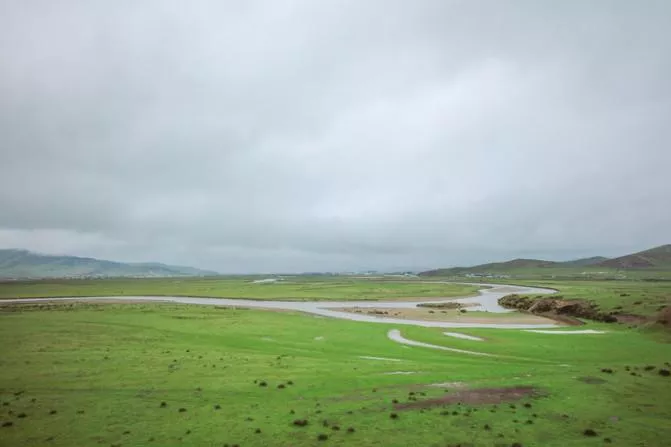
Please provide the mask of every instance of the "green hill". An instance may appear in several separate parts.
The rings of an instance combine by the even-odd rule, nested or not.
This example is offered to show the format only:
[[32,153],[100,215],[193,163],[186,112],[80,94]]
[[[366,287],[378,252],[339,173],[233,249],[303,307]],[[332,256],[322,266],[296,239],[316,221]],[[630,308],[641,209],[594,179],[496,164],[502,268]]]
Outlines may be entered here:
[[203,276],[216,275],[216,272],[197,269],[189,267],[172,266],[158,263],[125,263],[81,257],[71,256],[43,255],[25,250],[13,249],[0,249],[0,279],[22,279],[104,277],[163,277],[186,276]]
[[483,264],[470,267],[462,267],[444,268],[421,272],[419,276],[444,276],[467,275],[485,276],[490,275],[570,275],[616,273],[620,271],[640,272],[664,272],[671,271],[671,243],[639,252],[611,259],[599,256],[585,258],[569,261],[561,262],[533,259],[516,259],[508,261]]
[[443,269],[438,269],[420,273],[421,276],[445,276],[462,274],[490,272],[503,273],[524,269],[532,269],[554,267],[561,263],[550,261],[520,258],[508,261],[483,264],[470,267],[458,267]]
[[607,260],[599,263],[598,266],[619,269],[659,268],[671,268],[671,244],[667,244],[661,246],[635,253]]
[[583,258],[575,260],[559,263],[565,266],[573,266],[577,267],[597,265],[610,259],[605,257],[599,256]]

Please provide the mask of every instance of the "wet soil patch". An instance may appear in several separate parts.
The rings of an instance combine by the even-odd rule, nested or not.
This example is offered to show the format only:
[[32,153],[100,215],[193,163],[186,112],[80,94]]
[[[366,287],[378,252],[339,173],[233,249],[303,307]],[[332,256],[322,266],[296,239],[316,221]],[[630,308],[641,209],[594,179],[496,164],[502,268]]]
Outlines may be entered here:
[[399,410],[405,410],[427,408],[451,404],[463,403],[466,404],[494,404],[504,402],[516,401],[536,394],[537,390],[534,386],[517,386],[515,387],[493,388],[487,388],[457,391],[437,398],[418,400],[411,402],[394,405],[394,409]]

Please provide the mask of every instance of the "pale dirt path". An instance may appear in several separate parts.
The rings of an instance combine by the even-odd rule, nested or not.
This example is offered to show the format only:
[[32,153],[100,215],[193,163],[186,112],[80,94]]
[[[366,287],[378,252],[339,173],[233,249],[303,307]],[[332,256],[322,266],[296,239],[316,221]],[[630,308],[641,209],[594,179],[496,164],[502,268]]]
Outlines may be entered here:
[[444,335],[451,337],[475,341],[484,341],[484,339],[479,337],[469,335],[460,333],[452,332],[443,332]]
[[408,339],[402,336],[400,331],[397,329],[391,329],[387,334],[388,338],[395,342],[410,346],[422,347],[441,350],[465,354],[478,356],[493,357],[499,357],[499,356],[492,354],[480,352],[447,347],[443,346],[435,345],[418,341]]

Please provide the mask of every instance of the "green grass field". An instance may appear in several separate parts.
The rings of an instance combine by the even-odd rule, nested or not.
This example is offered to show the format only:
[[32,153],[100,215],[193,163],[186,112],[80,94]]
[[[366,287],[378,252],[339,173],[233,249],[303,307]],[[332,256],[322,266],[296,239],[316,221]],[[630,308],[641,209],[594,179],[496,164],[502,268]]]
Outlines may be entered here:
[[[506,357],[488,358],[399,345],[387,339],[386,332],[395,326],[351,322],[297,314],[168,305],[76,305],[36,310],[5,308],[0,315],[1,354],[0,359],[0,444],[4,446],[85,446],[89,445],[156,446],[288,446],[343,445],[372,446],[445,445],[602,446],[607,439],[614,445],[665,446],[671,436],[671,379],[657,373],[671,358],[668,334],[662,332],[629,329],[616,325],[590,325],[586,327],[608,330],[607,334],[566,336],[537,334],[513,330],[458,330],[487,339],[483,343],[446,337],[438,329],[399,327],[405,337],[447,346],[478,350]],[[393,409],[393,399],[402,404],[459,393],[456,388],[427,385],[455,381],[469,388],[535,386],[537,395],[512,403],[447,405],[408,410]],[[296,419],[309,421],[306,427],[292,425]],[[381,357],[400,361],[363,359],[359,356]],[[586,429],[595,430],[596,436],[584,436]],[[611,375],[600,371],[603,367],[615,370]],[[388,374],[401,371],[415,374]]]
[[5,282],[0,284],[0,299],[13,298],[44,297],[125,296],[137,295],[214,297],[227,298],[302,300],[374,300],[413,297],[445,297],[476,295],[479,287],[460,284],[428,283],[413,281],[394,281],[388,280],[339,278],[335,279],[316,279],[294,278],[276,283],[256,284],[248,279],[197,278],[174,279],[170,278],[152,278],[146,279],[49,280]]
[[647,316],[652,316],[656,314],[665,306],[671,306],[671,281],[633,281],[623,280],[615,281],[567,280],[549,280],[540,282],[532,280],[516,280],[509,283],[524,285],[537,285],[558,289],[558,294],[568,299],[581,299],[593,301],[604,311],[620,311],[620,313]]

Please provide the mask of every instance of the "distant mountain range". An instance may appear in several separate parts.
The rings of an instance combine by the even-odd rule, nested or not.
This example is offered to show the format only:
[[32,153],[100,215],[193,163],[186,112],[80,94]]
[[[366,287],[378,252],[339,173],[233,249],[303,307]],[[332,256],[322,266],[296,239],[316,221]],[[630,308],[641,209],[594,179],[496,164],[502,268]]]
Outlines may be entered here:
[[599,256],[561,262],[532,259],[516,259],[504,262],[491,263],[467,267],[459,267],[430,270],[420,273],[421,276],[445,276],[475,273],[513,273],[520,270],[539,269],[554,269],[584,267],[591,269],[596,269],[600,268],[612,270],[643,269],[671,269],[671,244],[661,246],[615,258],[608,258]]
[[167,265],[159,263],[126,263],[72,256],[45,255],[19,249],[0,249],[0,279],[32,279],[55,278],[89,278],[112,277],[173,277],[218,275],[217,272],[188,267]]

